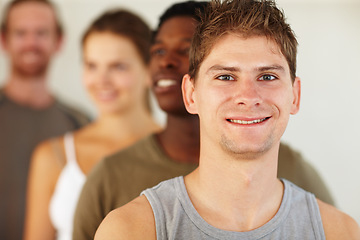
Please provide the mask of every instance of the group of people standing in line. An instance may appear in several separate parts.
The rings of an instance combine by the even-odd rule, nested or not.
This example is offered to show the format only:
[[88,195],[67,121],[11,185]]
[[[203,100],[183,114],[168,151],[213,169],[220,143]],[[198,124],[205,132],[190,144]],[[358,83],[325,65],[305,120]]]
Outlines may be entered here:
[[[204,239],[240,239],[234,232],[252,232],[271,221],[282,203],[279,197],[299,190],[292,183],[304,189],[330,205],[319,203],[323,227],[318,233],[320,237],[346,233],[356,239],[358,227],[354,221],[333,208],[334,202],[323,181],[315,169],[296,152],[278,138],[265,152],[272,150],[276,160],[270,164],[262,159],[262,168],[267,167],[269,176],[261,176],[262,182],[273,183],[266,193],[266,184],[261,185],[269,201],[260,201],[265,207],[258,212],[260,221],[256,218],[248,229],[242,225],[220,224],[202,207],[213,202],[201,202],[203,196],[196,194],[209,186],[196,185],[212,176],[214,180],[219,178],[220,173],[209,175],[209,163],[202,159],[216,148],[204,140],[211,137],[206,126],[211,108],[206,109],[199,89],[210,87],[197,78],[205,74],[200,69],[213,52],[229,43],[253,50],[250,46],[262,43],[264,54],[268,49],[262,38],[267,38],[272,44],[269,49],[281,48],[280,56],[288,61],[288,65],[263,66],[261,78],[273,78],[276,72],[291,77],[294,97],[291,114],[295,114],[300,100],[300,89],[295,73],[297,43],[290,27],[286,24],[274,3],[270,1],[245,0],[201,2],[189,1],[173,4],[161,16],[154,32],[141,17],[126,9],[111,9],[96,18],[85,31],[81,40],[81,48],[84,85],[99,114],[92,122],[81,112],[62,103],[47,88],[47,77],[51,59],[60,50],[63,39],[63,30],[54,4],[48,0],[13,0],[7,6],[2,16],[1,29],[1,42],[10,64],[9,73],[6,83],[0,90],[0,192],[1,199],[0,210],[0,239],[23,239],[27,240],[56,239],[93,239],[96,231],[103,220],[112,210],[120,208],[108,216],[97,233],[97,239],[134,238],[169,239],[197,239],[209,235]],[[170,209],[164,213],[158,212],[163,201],[174,192],[186,196],[180,200],[182,205],[189,204],[189,197],[197,212],[214,228],[208,233],[192,234],[194,226],[184,225],[182,230],[176,229],[186,221],[170,220],[178,210]],[[226,25],[228,20],[218,8],[233,16],[241,15],[240,19],[251,19],[258,11],[267,13],[259,21],[263,26],[267,19],[278,21],[284,32],[277,35],[257,29],[245,33],[235,19],[231,28]],[[233,80],[236,67],[228,67],[226,62],[215,63],[205,75],[219,72],[216,92],[237,88],[219,85]],[[167,115],[166,126],[160,127],[153,118],[148,91],[153,92],[160,107]],[[217,26],[214,19],[219,19],[223,30],[208,39],[198,39],[198,49],[207,48],[206,54],[194,48],[193,37],[202,35],[208,26]],[[233,120],[227,118],[226,123],[245,125],[268,125],[276,116],[266,116],[261,119]],[[288,37],[286,44],[294,56],[290,60],[274,37]],[[152,190],[147,190],[163,181],[176,178],[169,184],[178,186],[175,190],[164,184]],[[341,218],[338,232],[327,231],[335,225],[333,217]],[[227,59],[218,52],[214,60]],[[300,225],[300,231],[313,225]],[[231,238],[219,229],[231,232]],[[207,181],[216,191],[215,182]],[[202,220],[192,219],[197,224],[202,224]],[[318,207],[314,206],[314,215],[318,214]],[[265,88],[276,90],[273,85]],[[345,222],[349,229],[342,229]],[[136,199],[145,189],[144,195]],[[116,227],[120,222],[124,227]],[[229,169],[236,168],[234,163]],[[212,96],[207,96],[209,103]],[[316,201],[308,201],[316,205]]]

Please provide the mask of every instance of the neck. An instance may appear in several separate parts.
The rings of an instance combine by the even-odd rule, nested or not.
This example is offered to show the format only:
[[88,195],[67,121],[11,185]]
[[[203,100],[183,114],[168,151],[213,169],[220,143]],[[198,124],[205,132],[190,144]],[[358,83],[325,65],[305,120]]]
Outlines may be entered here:
[[186,177],[185,181],[190,198],[199,214],[210,224],[223,230],[238,231],[247,231],[255,229],[263,225],[271,219],[276,213],[280,206],[283,193],[283,185],[277,178],[277,150],[274,148],[257,159],[224,159],[216,155],[208,154],[205,160],[202,156],[200,159],[200,167],[195,171]]
[[36,109],[43,109],[49,107],[53,103],[54,99],[46,85],[46,80],[45,75],[29,76],[24,76],[20,74],[16,73],[12,73],[11,77],[9,79],[4,87],[4,91],[7,97],[18,104],[21,105]]
[[198,163],[199,159],[200,146],[199,123],[198,117],[195,115],[180,116],[168,115],[167,120],[166,128],[161,133],[157,135],[159,141],[167,155],[171,158],[178,162],[189,163]]
[[114,140],[121,142],[121,141],[125,140],[130,142],[134,139],[138,139],[144,137],[153,132],[161,130],[160,128],[155,122],[153,118],[149,112],[144,109],[138,109],[134,108],[127,112],[114,113],[110,114],[100,114],[96,121],[93,124],[99,132],[100,135],[104,135],[104,137],[113,136]]

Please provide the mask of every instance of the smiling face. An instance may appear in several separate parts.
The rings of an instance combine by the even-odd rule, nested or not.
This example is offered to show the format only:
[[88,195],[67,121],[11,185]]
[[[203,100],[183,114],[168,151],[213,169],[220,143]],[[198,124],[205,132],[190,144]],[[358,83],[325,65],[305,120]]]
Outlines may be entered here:
[[173,17],[164,22],[157,33],[154,44],[151,48],[151,72],[154,92],[161,109],[170,114],[184,114],[188,115],[184,106],[182,98],[181,87],[182,77],[187,73],[189,65],[189,58],[188,54],[191,43],[191,40],[194,33],[197,22],[192,17]]
[[250,158],[255,157],[268,151],[272,148],[279,146],[280,139],[286,127],[290,114],[296,114],[299,108],[300,88],[300,81],[297,77],[292,85],[288,63],[275,43],[265,37],[257,37],[243,38],[237,35],[229,34],[221,38],[214,46],[210,53],[201,64],[195,83],[187,74],[184,80],[183,87],[185,105],[190,113],[198,114],[200,119],[201,144],[207,147],[213,148],[217,146],[229,154],[241,155]]
[[56,24],[55,15],[52,9],[48,5],[36,2],[24,2],[13,7],[9,12],[7,30],[5,36],[3,36],[3,42],[4,48],[9,57],[14,71],[19,74],[26,76],[34,76],[44,74],[46,71],[51,58],[58,50],[61,42],[61,38],[58,34]]
[[136,105],[145,103],[145,92],[149,84],[150,78],[148,70],[133,43],[127,38],[108,32],[93,32],[87,38],[83,47],[83,80],[90,96],[96,105],[100,113],[109,113],[122,112],[134,108]]

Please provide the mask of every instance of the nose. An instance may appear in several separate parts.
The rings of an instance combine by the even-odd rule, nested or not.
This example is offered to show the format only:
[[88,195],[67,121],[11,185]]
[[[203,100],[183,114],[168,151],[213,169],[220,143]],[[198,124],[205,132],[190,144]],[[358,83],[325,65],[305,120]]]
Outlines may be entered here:
[[168,51],[162,55],[159,62],[160,67],[166,69],[171,69],[178,68],[180,64],[180,60],[179,59],[173,51]]
[[104,86],[109,85],[111,82],[110,72],[108,71],[103,70],[99,72],[97,79],[98,84]]
[[39,39],[35,33],[30,32],[26,32],[25,34],[24,32],[22,37],[24,45],[29,48],[37,47],[39,43]]
[[262,101],[261,95],[259,92],[259,88],[258,88],[256,80],[253,80],[249,78],[246,79],[238,80],[236,88],[234,88],[234,100],[237,105],[251,107],[260,105]]

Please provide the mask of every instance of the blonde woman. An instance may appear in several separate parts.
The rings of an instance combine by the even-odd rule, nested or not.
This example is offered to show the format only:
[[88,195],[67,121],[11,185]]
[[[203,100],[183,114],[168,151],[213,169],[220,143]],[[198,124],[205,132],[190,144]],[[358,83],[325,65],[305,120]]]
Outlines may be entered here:
[[28,240],[71,239],[73,217],[78,197],[87,174],[103,157],[128,146],[147,135],[160,129],[151,116],[148,99],[148,90],[150,83],[150,77],[148,69],[151,32],[146,23],[137,16],[125,10],[119,10],[104,13],[87,30],[82,38],[83,61],[83,78],[84,84],[99,113],[98,118],[91,124],[86,127],[74,132],[70,132],[59,138],[46,141],[38,146],[33,155],[29,176],[24,239]]

